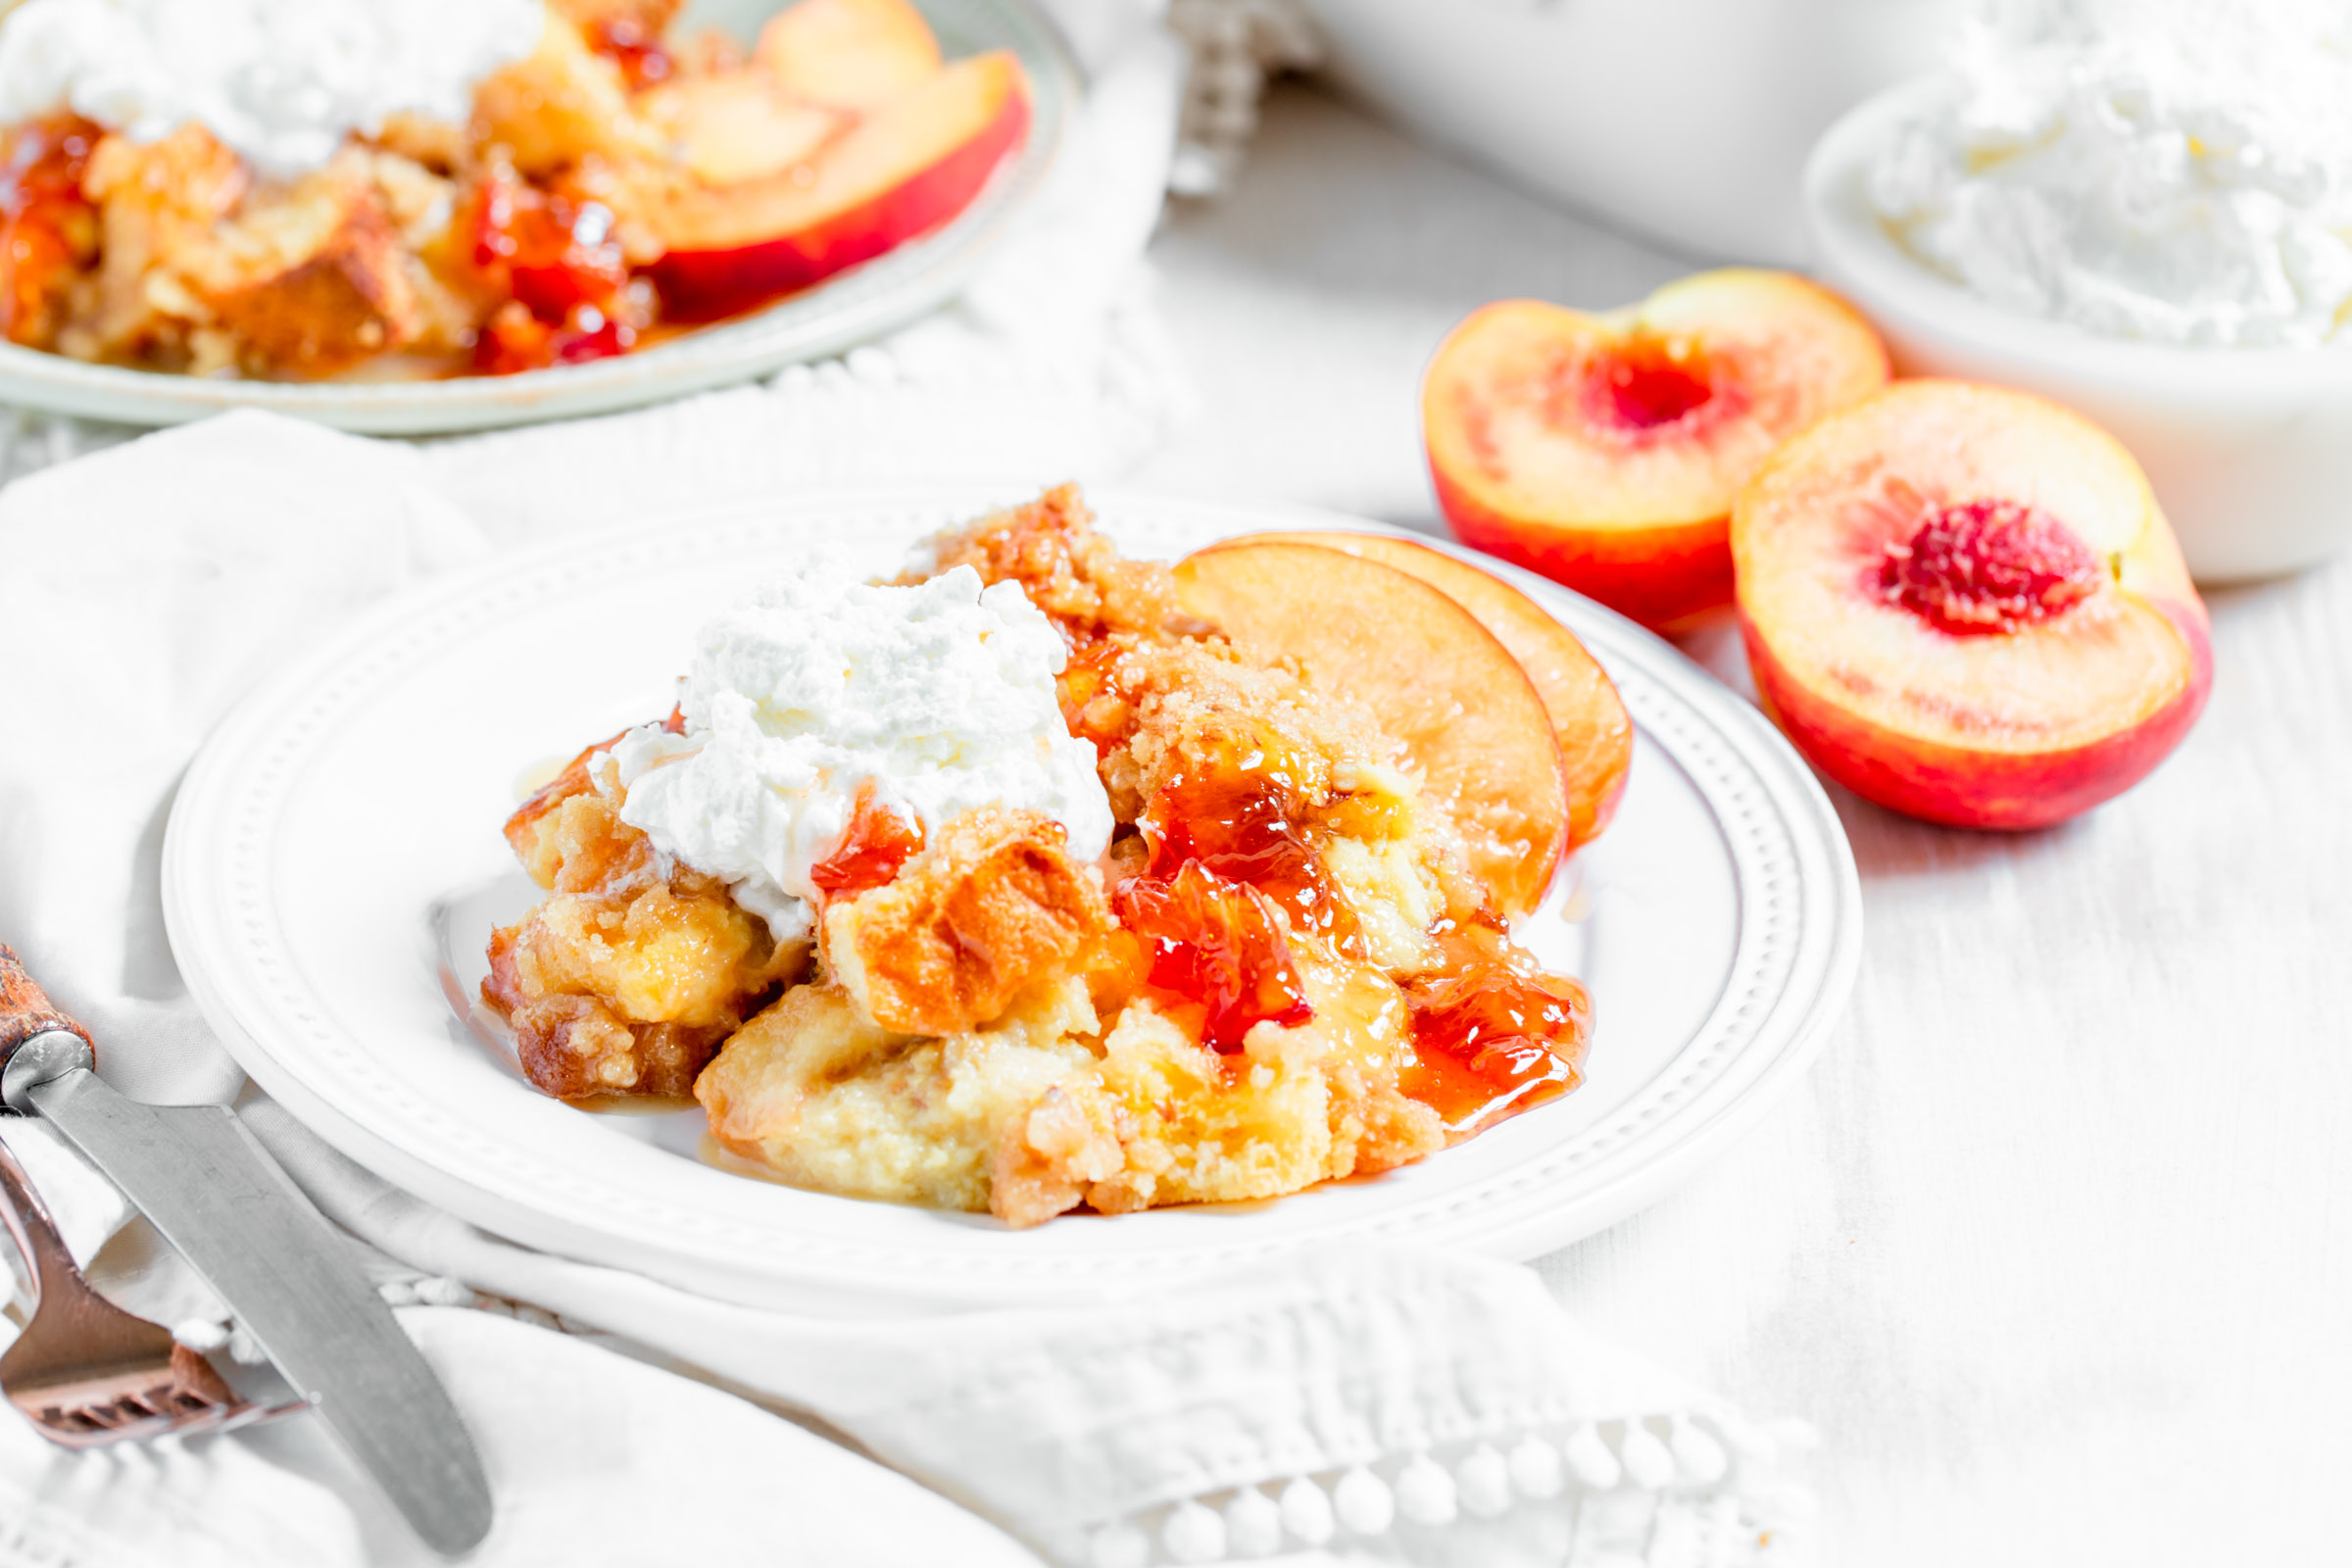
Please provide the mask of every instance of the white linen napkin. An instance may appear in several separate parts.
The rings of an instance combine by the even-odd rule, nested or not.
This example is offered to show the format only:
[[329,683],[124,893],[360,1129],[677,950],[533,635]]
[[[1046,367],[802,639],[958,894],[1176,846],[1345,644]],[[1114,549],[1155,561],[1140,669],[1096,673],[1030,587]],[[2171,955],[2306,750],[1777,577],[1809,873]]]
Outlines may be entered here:
[[[1760,1429],[1695,1388],[1578,1331],[1525,1269],[1429,1257],[1342,1252],[1149,1300],[845,1326],[752,1310],[506,1244],[385,1185],[245,1089],[246,1120],[361,1252],[457,1398],[491,1474],[501,1516],[482,1565],[786,1559],[822,1564],[1345,1560],[1710,1564],[1776,1556],[1803,1500],[1775,1471],[1789,1435]],[[153,1102],[230,1102],[243,1081],[193,1008],[172,959],[157,900],[162,834],[176,780],[208,729],[254,677],[368,602],[498,549],[686,502],[829,480],[961,476],[1029,483],[1117,473],[1182,410],[1181,383],[1135,278],[1170,156],[1179,61],[1144,4],[1090,13],[1092,85],[1084,122],[1037,224],[959,305],[873,348],[754,387],[633,415],[421,447],[356,439],[263,416],[236,415],[66,463],[0,491],[0,936],[100,1039],[103,1071],[122,1091]],[[71,1456],[0,1414],[0,1568],[167,1563],[316,1568],[425,1561],[384,1504],[304,1419],[250,1434]],[[234,1354],[220,1306],[91,1169],[33,1122],[0,1124],[96,1277],[129,1306]],[[772,1412],[817,1416],[872,1458]]]

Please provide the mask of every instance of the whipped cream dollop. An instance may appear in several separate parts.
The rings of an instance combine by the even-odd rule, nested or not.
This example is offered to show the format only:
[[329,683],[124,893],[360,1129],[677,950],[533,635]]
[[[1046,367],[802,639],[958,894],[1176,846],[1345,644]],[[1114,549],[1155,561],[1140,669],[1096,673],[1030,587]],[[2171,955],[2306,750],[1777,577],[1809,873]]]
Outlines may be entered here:
[[812,868],[841,847],[861,789],[931,835],[960,812],[984,806],[1036,809],[1063,825],[1073,857],[1092,861],[1106,850],[1114,823],[1092,745],[1068,733],[1054,683],[1067,657],[1061,637],[1014,582],[985,586],[968,565],[910,586],[872,586],[820,563],[780,580],[703,626],[682,700],[684,735],[651,724],[631,731],[610,749],[625,793],[620,815],[677,862],[727,881],[737,902],[764,918],[779,941],[795,940],[812,929]]
[[139,140],[153,140],[195,121],[266,173],[287,177],[323,165],[353,131],[373,132],[389,115],[407,111],[461,122],[470,114],[472,88],[492,71],[532,51],[546,23],[543,0],[28,0],[0,23],[0,123],[70,110]]
[[1954,47],[1955,97],[1888,140],[1868,175],[1875,210],[1918,259],[1991,302],[2110,336],[2219,346],[2308,346],[2337,340],[2352,295],[2352,5],[2331,0],[1988,0]]

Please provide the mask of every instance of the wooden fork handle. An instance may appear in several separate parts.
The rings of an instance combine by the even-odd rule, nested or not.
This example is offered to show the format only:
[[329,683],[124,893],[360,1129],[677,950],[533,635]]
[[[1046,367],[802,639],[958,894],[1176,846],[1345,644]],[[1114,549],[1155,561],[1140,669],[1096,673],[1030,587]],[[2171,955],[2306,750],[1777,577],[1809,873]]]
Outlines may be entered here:
[[13,950],[0,943],[0,1065],[4,1065],[25,1042],[39,1035],[57,1031],[71,1032],[89,1044],[89,1033],[53,1004],[25,970]]

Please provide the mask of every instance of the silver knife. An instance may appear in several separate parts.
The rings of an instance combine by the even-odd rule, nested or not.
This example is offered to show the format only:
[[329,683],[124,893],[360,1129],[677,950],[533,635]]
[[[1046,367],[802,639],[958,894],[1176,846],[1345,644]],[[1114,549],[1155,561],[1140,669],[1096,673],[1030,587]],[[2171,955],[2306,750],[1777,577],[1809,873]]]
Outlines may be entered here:
[[109,1177],[224,1301],[281,1373],[435,1552],[454,1558],[484,1540],[494,1519],[491,1494],[471,1440],[440,1382],[357,1265],[344,1242],[225,1106],[155,1107],[123,1098],[95,1075],[92,1043],[80,1027],[53,1006],[5,945],[0,945],[0,1102],[12,1112],[42,1115]]

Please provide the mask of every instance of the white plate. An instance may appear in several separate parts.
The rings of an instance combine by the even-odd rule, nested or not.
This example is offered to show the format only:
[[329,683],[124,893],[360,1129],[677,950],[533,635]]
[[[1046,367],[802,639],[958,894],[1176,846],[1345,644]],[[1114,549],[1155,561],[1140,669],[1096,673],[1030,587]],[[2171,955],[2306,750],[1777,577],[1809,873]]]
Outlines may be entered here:
[[[0,402],[141,426],[179,423],[243,407],[262,408],[348,430],[384,434],[425,434],[488,428],[615,411],[743,380],[781,366],[836,353],[923,315],[956,292],[1039,189],[1079,95],[1077,72],[1057,32],[1029,0],[918,0],[951,59],[1002,47],[1019,55],[1030,82],[1032,121],[1024,145],[963,213],[941,229],[764,309],[631,355],[550,369],[424,382],[295,383],[197,377],[92,365],[0,341]],[[681,19],[688,30],[711,25],[747,39],[785,0],[698,0]]]
[[[1525,1258],[1593,1232],[1654,1199],[1729,1142],[1795,1080],[1841,1005],[1860,952],[1859,883],[1836,815],[1805,766],[1757,713],[1658,639],[1575,595],[1492,562],[1579,633],[1617,680],[1639,729],[1630,786],[1613,828],[1578,858],[1576,897],[1531,921],[1537,941],[1591,984],[1598,1022],[1582,1089],[1413,1167],[1261,1203],[1065,1218],[1017,1234],[991,1219],[808,1194],[714,1167],[696,1156],[701,1116],[586,1113],[536,1094],[515,1070],[501,1028],[472,1002],[488,929],[533,900],[499,832],[528,773],[668,705],[697,622],[818,538],[849,546],[871,570],[890,569],[910,541],[1004,500],[968,490],[840,494],[694,511],[555,549],[514,555],[392,602],[247,697],[206,743],[179,790],[165,850],[164,901],[178,964],[207,1016],[256,1081],[329,1141],[389,1179],[514,1240],[737,1299],[827,1310],[1054,1298],[1185,1278],[1334,1238],[1375,1238]],[[1106,526],[1132,554],[1172,557],[1223,536],[1268,528],[1368,525],[1337,515],[1108,495],[1096,499]]]

